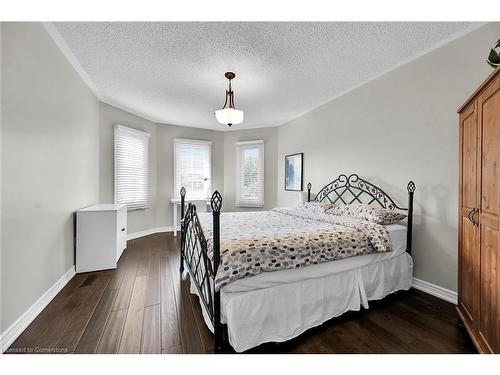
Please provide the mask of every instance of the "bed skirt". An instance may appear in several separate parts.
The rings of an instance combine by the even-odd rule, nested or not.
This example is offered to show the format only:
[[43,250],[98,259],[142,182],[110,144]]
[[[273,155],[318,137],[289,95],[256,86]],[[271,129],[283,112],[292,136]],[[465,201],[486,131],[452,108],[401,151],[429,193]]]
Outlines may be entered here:
[[[298,336],[304,332],[348,311],[359,311],[361,307],[368,308],[369,300],[378,300],[398,290],[407,290],[412,286],[413,263],[410,254],[405,253],[382,262],[370,264],[362,267],[339,273],[266,288],[242,292],[221,292],[221,319],[228,327],[229,342],[236,352],[241,352],[267,342],[283,342]],[[203,311],[204,320],[213,333],[213,328],[207,314]],[[196,289],[191,282],[191,293],[197,294]]]

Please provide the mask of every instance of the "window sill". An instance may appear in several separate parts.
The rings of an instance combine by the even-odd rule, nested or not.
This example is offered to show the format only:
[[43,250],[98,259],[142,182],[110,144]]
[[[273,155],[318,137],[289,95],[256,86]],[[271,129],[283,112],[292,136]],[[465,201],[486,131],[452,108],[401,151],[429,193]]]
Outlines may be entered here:
[[151,208],[149,207],[143,207],[139,208],[127,208],[127,212],[134,211],[145,211]]
[[236,207],[247,208],[263,208],[264,206],[264,204],[260,204],[246,203],[238,203],[237,202]]

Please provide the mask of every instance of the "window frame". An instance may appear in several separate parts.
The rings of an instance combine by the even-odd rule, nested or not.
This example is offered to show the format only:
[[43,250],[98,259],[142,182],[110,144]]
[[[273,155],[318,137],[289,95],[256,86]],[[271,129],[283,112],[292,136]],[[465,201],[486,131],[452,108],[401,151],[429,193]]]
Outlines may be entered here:
[[186,192],[186,198],[194,200],[206,200],[210,199],[210,192],[212,185],[212,141],[201,140],[181,138],[173,138],[173,161],[174,159],[173,168],[173,179],[174,199],[180,199],[180,184],[178,187],[177,180],[178,179],[177,172],[177,151],[176,147],[177,143],[189,143],[201,145],[208,145],[209,174],[209,178],[210,184],[209,188],[207,192],[207,197],[203,198],[191,198]]
[[[235,142],[236,150],[236,207],[259,208],[263,208],[265,204],[265,145],[264,140],[254,140],[256,141]],[[258,202],[242,199],[241,191],[243,172],[241,169],[241,164],[242,160],[241,156],[243,151],[243,150],[250,148],[259,148],[259,173],[261,177],[259,182],[260,188],[259,187],[260,195]]]
[[[146,210],[151,208],[150,193],[150,183],[149,179],[150,175],[150,149],[149,140],[151,136],[150,133],[143,131],[127,126],[119,124],[114,125],[113,151],[114,159],[113,158],[114,180],[114,189],[113,194],[114,204],[123,204],[127,206],[127,211]],[[129,207],[129,204],[123,203],[118,202],[117,195],[118,191],[117,164],[117,144],[116,144],[118,132],[121,131],[130,133],[136,135],[142,136],[146,141],[147,152],[146,153],[146,160],[145,164],[146,168],[146,195],[145,204],[141,206],[137,207]]]

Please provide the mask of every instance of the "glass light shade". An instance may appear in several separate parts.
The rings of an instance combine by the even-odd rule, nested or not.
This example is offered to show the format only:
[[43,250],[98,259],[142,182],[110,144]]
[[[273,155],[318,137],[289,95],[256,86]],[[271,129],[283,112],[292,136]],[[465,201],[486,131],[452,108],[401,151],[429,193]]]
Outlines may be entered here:
[[215,111],[215,115],[218,122],[222,124],[229,125],[236,125],[242,123],[244,119],[244,113],[242,110],[238,110],[233,108],[223,108],[223,109]]

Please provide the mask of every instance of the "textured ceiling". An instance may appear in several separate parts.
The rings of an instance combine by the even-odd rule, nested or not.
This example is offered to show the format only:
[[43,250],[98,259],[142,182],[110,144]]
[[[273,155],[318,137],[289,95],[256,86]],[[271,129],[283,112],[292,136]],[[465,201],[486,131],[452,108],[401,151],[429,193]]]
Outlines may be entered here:
[[228,130],[216,122],[213,111],[222,107],[227,83],[223,73],[229,70],[236,72],[237,77],[233,82],[236,107],[245,111],[245,120],[238,128],[262,127],[279,125],[375,76],[468,28],[473,27],[472,23],[346,23],[334,22],[324,23],[270,22],[248,23],[194,22],[98,23],[54,23],[57,29],[76,58],[96,87],[102,100],[162,123]]

